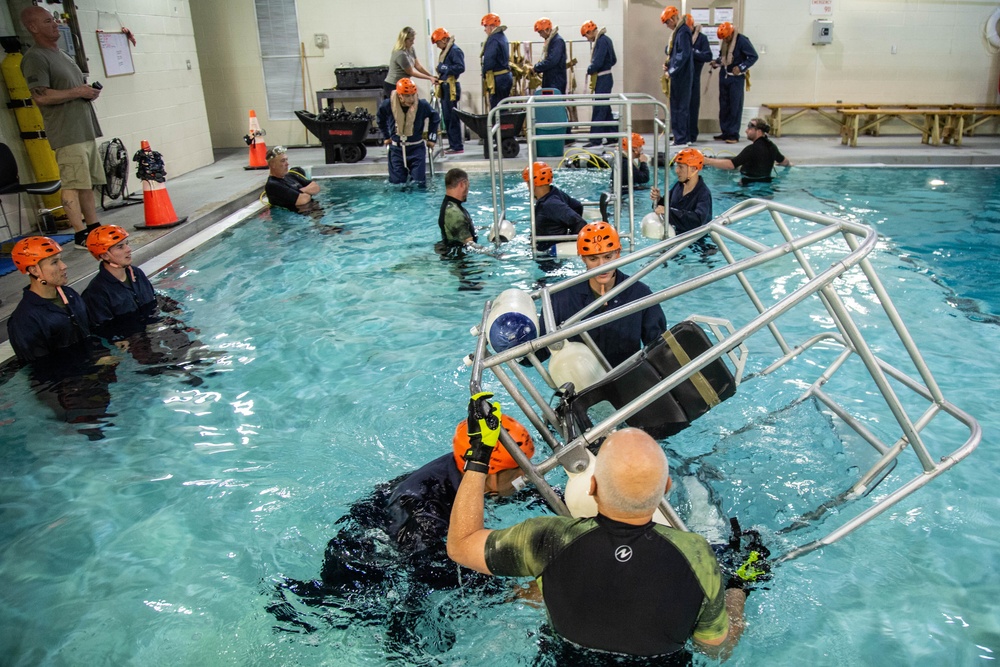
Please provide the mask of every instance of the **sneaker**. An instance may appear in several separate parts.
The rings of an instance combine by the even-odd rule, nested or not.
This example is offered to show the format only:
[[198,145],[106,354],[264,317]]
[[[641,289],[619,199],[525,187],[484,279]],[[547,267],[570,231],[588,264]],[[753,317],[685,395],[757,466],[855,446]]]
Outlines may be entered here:
[[613,138],[609,138],[604,140],[604,144],[607,145],[612,145],[616,144],[616,140]]
[[89,231],[86,229],[76,232],[75,231],[73,244],[75,248],[83,250],[87,250],[86,242]]
[[444,150],[443,153],[445,155],[457,155],[464,154],[464,149],[453,149],[449,148]]
[[680,148],[687,147],[689,143],[685,142],[675,142],[671,144],[671,147]]
[[730,144],[735,144],[739,143],[739,140],[737,139],[725,139],[725,143]]

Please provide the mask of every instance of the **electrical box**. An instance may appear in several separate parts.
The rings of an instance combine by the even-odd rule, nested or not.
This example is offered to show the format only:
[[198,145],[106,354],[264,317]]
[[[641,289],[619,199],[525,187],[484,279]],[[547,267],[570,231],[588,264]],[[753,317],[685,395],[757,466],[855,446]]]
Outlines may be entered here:
[[834,24],[832,20],[828,19],[816,19],[813,25],[812,44],[817,45],[828,44],[832,43],[832,33]]

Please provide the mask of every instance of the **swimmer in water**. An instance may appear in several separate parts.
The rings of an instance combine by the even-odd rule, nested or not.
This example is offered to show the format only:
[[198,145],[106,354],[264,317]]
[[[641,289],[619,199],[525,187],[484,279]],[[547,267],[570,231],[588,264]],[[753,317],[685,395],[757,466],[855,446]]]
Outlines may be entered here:
[[[646,345],[654,343],[666,329],[666,319],[661,306],[657,304],[592,329],[588,332],[613,368]],[[596,300],[601,299],[617,285],[629,277],[619,270],[615,269],[594,275],[587,281],[554,293],[552,299],[554,319],[560,325],[576,313]],[[577,250],[588,271],[620,258],[621,243],[617,232],[607,221],[587,224],[578,234]],[[636,282],[621,293],[606,302],[591,315],[595,317],[609,310],[650,295],[651,289],[642,282]],[[540,361],[550,356],[546,348],[536,353]],[[544,322],[540,322],[540,336],[545,334]]]
[[[450,514],[462,478],[469,441],[467,420],[463,419],[455,428],[452,451],[403,476],[379,485],[372,494],[354,503],[345,515],[336,521],[339,531],[327,544],[320,579],[311,581],[281,580],[276,589],[277,599],[266,608],[281,623],[280,629],[290,632],[313,632],[317,622],[340,623],[347,609],[355,620],[384,625],[392,650],[405,652],[406,647],[455,639],[453,630],[437,627],[427,612],[428,596],[434,590],[450,589],[479,580],[478,591],[486,587],[500,595],[510,588],[458,566],[447,557],[446,542]],[[490,462],[485,487],[485,495],[514,500],[516,490],[512,483],[522,472],[508,452],[498,446]],[[528,431],[514,419],[504,414],[501,423],[529,459],[534,453],[534,444]],[[339,614],[301,613],[296,610],[297,603],[316,608],[326,606],[339,610]],[[447,650],[451,644],[438,646],[439,650]]]

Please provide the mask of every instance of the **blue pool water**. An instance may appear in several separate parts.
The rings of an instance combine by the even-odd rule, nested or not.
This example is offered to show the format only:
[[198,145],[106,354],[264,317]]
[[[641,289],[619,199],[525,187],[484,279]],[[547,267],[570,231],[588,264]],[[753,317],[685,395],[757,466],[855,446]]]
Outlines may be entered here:
[[[531,664],[545,612],[532,605],[466,589],[433,593],[422,605],[413,642],[391,644],[381,616],[289,602],[316,631],[307,633],[267,612],[280,577],[316,578],[335,520],[377,484],[417,467],[450,448],[450,432],[464,411],[469,375],[461,360],[475,345],[468,328],[478,322],[484,300],[511,286],[530,288],[540,276],[523,238],[503,248],[503,259],[476,255],[461,268],[433,254],[441,190],[407,193],[386,189],[380,179],[326,182],[328,221],[341,223],[347,233],[322,236],[310,221],[278,211],[239,224],[153,278],[157,288],[184,303],[183,319],[219,358],[193,371],[200,385],[183,374],[143,375],[133,358],[122,354],[103,440],[89,440],[33,399],[24,370],[0,386],[0,627],[0,650],[6,664],[196,664],[200,665]],[[780,566],[769,589],[754,593],[747,603],[748,629],[729,664],[971,664],[995,659],[1000,643],[998,455],[991,442],[1000,422],[993,401],[1000,361],[1000,275],[1000,172],[986,169],[795,169],[760,194],[789,204],[870,223],[885,237],[872,258],[949,400],[980,419],[985,440],[969,459],[883,516],[835,545]],[[835,480],[866,461],[813,404],[779,412],[796,392],[789,376],[754,379],[670,446],[676,475],[700,476],[718,495],[721,509],[773,533],[800,512],[841,489]],[[368,601],[371,609],[398,610],[406,605],[408,582],[400,579]],[[593,199],[604,180],[584,171],[556,178],[574,195]],[[718,214],[743,195],[724,173],[708,172]],[[489,222],[488,178],[478,176],[469,207],[480,226]],[[509,523],[540,510],[513,503],[489,509],[493,525]],[[671,263],[671,272],[697,271],[697,256]],[[510,182],[508,194],[524,204],[524,185]],[[691,311],[686,306],[667,313],[671,323]]]

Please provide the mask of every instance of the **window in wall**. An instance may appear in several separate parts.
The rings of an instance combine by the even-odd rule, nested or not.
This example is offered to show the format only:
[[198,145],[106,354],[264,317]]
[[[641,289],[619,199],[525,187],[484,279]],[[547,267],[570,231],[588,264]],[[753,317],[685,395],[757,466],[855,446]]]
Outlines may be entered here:
[[294,110],[302,106],[303,93],[302,89],[300,51],[295,0],[255,0],[255,6],[269,118],[275,120],[295,120]]

